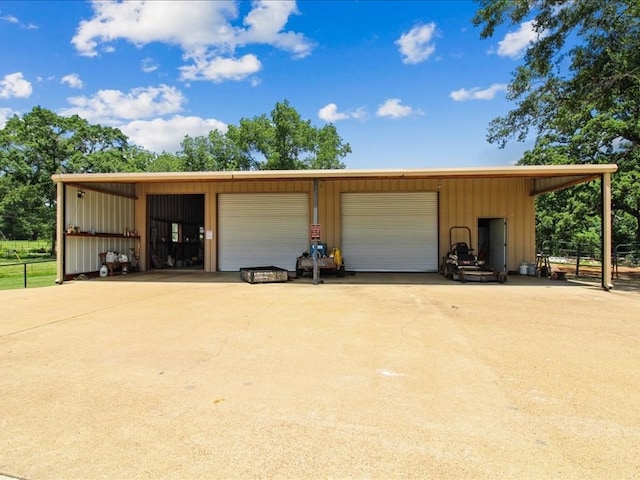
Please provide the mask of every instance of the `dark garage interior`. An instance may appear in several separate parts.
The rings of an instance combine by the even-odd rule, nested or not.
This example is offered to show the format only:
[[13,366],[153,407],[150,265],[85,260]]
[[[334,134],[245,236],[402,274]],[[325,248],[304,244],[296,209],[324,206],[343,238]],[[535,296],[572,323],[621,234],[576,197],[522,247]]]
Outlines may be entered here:
[[153,268],[181,268],[204,269],[204,194],[170,194],[168,195],[149,195],[147,209],[149,217],[149,265]]

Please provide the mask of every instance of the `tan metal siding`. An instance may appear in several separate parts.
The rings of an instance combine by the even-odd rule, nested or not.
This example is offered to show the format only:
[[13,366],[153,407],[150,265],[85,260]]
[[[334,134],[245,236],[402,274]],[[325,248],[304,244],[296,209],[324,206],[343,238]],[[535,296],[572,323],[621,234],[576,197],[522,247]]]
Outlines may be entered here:
[[522,262],[530,262],[535,260],[535,214],[533,198],[528,195],[531,180],[523,179],[462,179],[460,180],[442,180],[440,202],[440,256],[445,255],[449,242],[449,228],[456,225],[469,226],[472,232],[472,242],[475,248],[477,241],[477,218],[507,218],[507,253],[509,270],[515,271]]
[[[534,198],[529,195],[532,188],[532,180],[523,178],[483,179],[427,179],[413,178],[407,179],[393,178],[388,179],[328,179],[319,181],[319,218],[323,232],[323,240],[330,246],[341,246],[341,217],[340,194],[346,192],[430,191],[439,193],[439,259],[446,253],[449,227],[453,225],[468,225],[472,230],[473,245],[477,243],[477,218],[507,218],[508,265],[511,270],[516,270],[521,263],[535,261],[535,221]],[[222,182],[157,183],[139,184],[136,204],[135,227],[146,237],[146,202],[145,195],[151,193],[205,193],[205,229],[215,230],[217,220],[216,193],[253,192],[307,192],[309,196],[309,220],[311,224],[313,209],[312,196],[313,180],[298,180],[278,180]],[[216,251],[217,233],[214,231],[214,241],[205,241],[206,271],[217,271]],[[144,237],[140,244],[143,251],[146,247],[146,241]]]
[[339,182],[321,181],[319,187],[319,222],[322,227],[322,241],[326,242],[330,248],[341,246],[341,222],[340,197]]
[[313,188],[313,182],[309,180],[283,180],[281,181],[274,180],[270,181],[250,181],[220,182],[214,185],[217,193],[286,193],[311,192]]
[[449,227],[456,225],[465,225],[471,227],[473,246],[477,243],[477,226],[478,218],[507,218],[507,233],[508,263],[510,270],[516,270],[522,262],[530,262],[535,260],[535,218],[534,199],[529,194],[531,187],[531,180],[514,178],[498,179],[387,179],[379,180],[365,179],[343,180],[328,180],[323,182],[322,194],[325,198],[321,204],[320,219],[329,245],[341,245],[340,206],[340,194],[344,192],[360,192],[425,191],[439,192],[439,259],[445,254],[449,245]]

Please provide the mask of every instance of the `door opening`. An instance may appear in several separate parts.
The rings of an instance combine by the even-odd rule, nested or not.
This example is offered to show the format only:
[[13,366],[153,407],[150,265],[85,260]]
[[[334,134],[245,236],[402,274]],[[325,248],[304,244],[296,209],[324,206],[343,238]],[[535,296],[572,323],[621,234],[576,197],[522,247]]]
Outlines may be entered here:
[[477,252],[479,260],[485,260],[487,266],[496,271],[506,273],[508,272],[507,257],[507,222],[505,218],[478,218],[478,231]]
[[199,270],[204,270],[204,194],[171,194],[167,195],[148,195],[148,223],[149,227],[148,264],[150,268],[185,268]]

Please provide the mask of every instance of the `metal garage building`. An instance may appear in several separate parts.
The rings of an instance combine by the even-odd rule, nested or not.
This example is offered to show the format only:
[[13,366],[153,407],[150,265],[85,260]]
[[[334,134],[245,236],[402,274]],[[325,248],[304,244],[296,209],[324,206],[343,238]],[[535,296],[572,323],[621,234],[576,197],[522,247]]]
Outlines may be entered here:
[[[84,273],[96,272],[101,267],[99,252],[130,252],[138,257],[140,270],[150,270],[171,256],[178,265],[209,271],[235,271],[245,266],[272,265],[293,270],[296,257],[309,248],[309,224],[321,224],[322,239],[329,247],[340,246],[351,270],[390,272],[436,272],[441,259],[449,247],[449,229],[453,226],[467,226],[471,229],[473,246],[483,250],[496,270],[517,271],[519,264],[535,260],[535,195],[599,179],[603,196],[603,218],[610,219],[610,179],[617,165],[558,165],[463,169],[329,170],[88,174],[63,174],[52,177],[58,185],[58,277],[60,281]],[[603,222],[603,251],[611,251],[610,221]],[[610,283],[610,269],[604,265],[602,283],[606,289]]]

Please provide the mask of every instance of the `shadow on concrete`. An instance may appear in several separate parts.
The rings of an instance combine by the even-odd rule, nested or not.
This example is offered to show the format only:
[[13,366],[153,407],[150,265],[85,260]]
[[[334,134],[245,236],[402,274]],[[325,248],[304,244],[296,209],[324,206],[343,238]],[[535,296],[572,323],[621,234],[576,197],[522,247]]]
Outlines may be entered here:
[[[321,276],[319,285],[328,284],[341,285],[431,285],[450,286],[455,289],[464,286],[483,288],[492,286],[496,288],[508,288],[512,286],[534,286],[550,288],[587,287],[602,289],[597,281],[580,281],[572,279],[564,280],[553,280],[515,274],[509,275],[507,281],[503,284],[496,282],[463,282],[450,280],[437,273],[352,272],[348,272],[346,276],[341,278],[334,275],[327,275]],[[102,278],[95,278],[90,281],[122,282],[175,283],[247,283],[240,278],[239,272],[207,272],[188,270],[166,269]],[[314,282],[311,276],[296,277],[294,273],[290,272],[288,284],[307,284],[313,286]],[[627,291],[639,291],[638,285],[628,284],[616,284],[614,288]],[[260,284],[250,285],[259,286]]]

